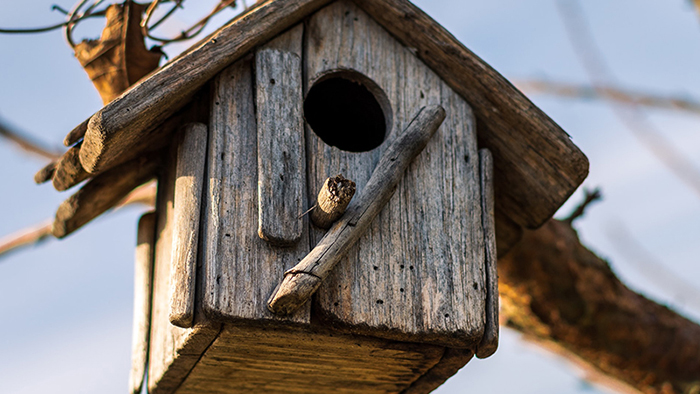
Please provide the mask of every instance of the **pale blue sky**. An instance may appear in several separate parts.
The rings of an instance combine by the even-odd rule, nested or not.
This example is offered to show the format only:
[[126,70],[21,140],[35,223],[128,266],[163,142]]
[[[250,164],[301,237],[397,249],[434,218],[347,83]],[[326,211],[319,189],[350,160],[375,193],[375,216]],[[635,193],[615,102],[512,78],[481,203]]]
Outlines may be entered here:
[[[133,257],[136,221],[143,209],[133,207],[103,217],[63,241],[49,241],[36,248],[15,253],[0,262],[0,393],[125,393],[130,359]],[[591,161],[591,173],[585,185],[601,186],[606,200],[596,205],[576,224],[586,244],[610,261],[615,271],[632,287],[700,321],[699,297],[659,279],[658,269],[642,268],[615,243],[614,233],[622,225],[666,271],[677,274],[700,289],[700,198],[664,167],[625,129],[605,104],[532,95],[532,99],[570,134]],[[700,19],[686,0],[580,0],[598,43],[617,78],[629,88],[645,89],[662,93],[700,97]],[[535,77],[586,83],[587,78],[566,37],[554,0],[495,0],[491,1],[423,0],[415,2],[508,79]],[[67,132],[102,106],[99,97],[58,32],[28,36],[0,35],[0,117],[58,147]],[[581,373],[564,362],[520,340],[516,332],[504,331],[500,350],[490,359],[473,361],[437,392],[442,393],[601,393],[581,380]],[[0,237],[52,217],[58,204],[70,194],[33,184],[32,176],[44,163],[22,153],[0,140]],[[699,117],[668,111],[651,111],[650,119],[674,145],[700,167]],[[69,9],[73,0],[1,1],[0,27],[40,26],[60,20],[60,15],[49,10],[55,2]],[[190,21],[196,19],[215,2],[199,0],[199,8],[188,8]],[[580,192],[562,210],[567,213],[580,199]],[[212,22],[216,27],[229,15]]]

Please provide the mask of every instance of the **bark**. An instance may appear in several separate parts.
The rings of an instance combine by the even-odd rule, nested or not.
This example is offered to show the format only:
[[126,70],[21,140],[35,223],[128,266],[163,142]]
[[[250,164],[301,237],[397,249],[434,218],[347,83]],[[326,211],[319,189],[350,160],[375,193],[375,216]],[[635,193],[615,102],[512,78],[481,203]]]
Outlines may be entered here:
[[597,377],[621,391],[650,393],[700,393],[700,326],[664,306],[658,304],[630,290],[616,277],[607,263],[582,246],[574,229],[567,223],[551,220],[539,229],[525,232],[522,240],[498,262],[502,323],[521,332],[526,336],[580,363]]

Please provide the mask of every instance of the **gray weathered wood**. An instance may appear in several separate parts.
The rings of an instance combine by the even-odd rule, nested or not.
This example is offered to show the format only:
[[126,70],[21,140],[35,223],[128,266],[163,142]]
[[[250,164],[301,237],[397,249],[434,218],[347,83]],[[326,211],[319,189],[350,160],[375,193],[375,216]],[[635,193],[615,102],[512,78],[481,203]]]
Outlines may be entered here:
[[82,143],[78,143],[70,148],[58,161],[52,182],[55,189],[59,191],[64,191],[81,182],[90,177],[90,174],[85,171],[82,166],[79,159],[79,153]]
[[160,163],[160,157],[157,152],[136,159],[116,167],[94,178],[88,182],[78,191],[62,203],[57,210],[52,232],[55,237],[62,238],[70,234],[114,206],[131,192],[135,188],[154,177]]
[[152,285],[153,277],[153,262],[155,243],[156,217],[155,212],[150,212],[141,216],[138,225],[134,272],[134,298],[131,367],[129,379],[129,389],[131,394],[140,394],[143,386],[148,356],[150,330]]
[[468,49],[444,28],[409,1],[401,0],[354,0],[358,5],[405,45],[410,48],[455,91],[468,101],[474,110],[479,126],[479,145],[490,149],[494,155],[496,187],[499,191],[495,206],[522,227],[537,228],[551,217],[576,189],[587,175],[589,164],[585,156],[558,125],[496,71]]
[[261,238],[275,245],[292,245],[301,238],[303,222],[301,216],[304,211],[306,181],[305,164],[304,131],[302,112],[302,69],[301,60],[303,25],[298,25],[257,50],[255,55],[256,101],[256,113],[258,136],[257,146],[258,158],[258,233]]
[[476,356],[482,359],[490,356],[497,350],[499,337],[499,311],[496,236],[495,231],[494,207],[493,170],[493,157],[488,149],[481,149],[479,153],[482,203],[482,220],[485,240],[484,244],[486,248],[485,253],[486,317],[484,328],[484,334],[476,350]]
[[[307,156],[315,159],[308,162],[308,194],[313,198],[326,177],[341,173],[355,181],[361,194],[380,156],[415,114],[415,109],[428,105],[442,105],[448,116],[419,157],[410,165],[395,194],[364,235],[325,281],[314,298],[314,310],[317,318],[349,331],[402,340],[431,342],[451,347],[473,347],[482,338],[485,308],[483,239],[475,122],[469,105],[433,72],[360,9],[351,2],[339,1],[323,9],[309,19],[306,30],[307,87],[334,70],[356,70],[372,80],[383,94],[389,105],[384,111],[391,125],[385,143],[370,152],[346,152],[327,145],[307,128]],[[325,233],[312,229],[312,244],[316,243]]]
[[329,229],[334,222],[342,216],[356,191],[356,184],[351,180],[345,179],[341,174],[336,176],[327,178],[318,194],[315,205],[310,214],[310,219],[315,226],[322,229]]
[[[422,59],[476,109],[480,127],[480,143],[494,153],[498,186],[497,209],[520,226],[532,227],[542,223],[561,205],[586,176],[589,162],[556,124],[500,75],[460,43],[442,27],[406,0],[354,0],[367,12]],[[177,59],[169,63],[123,96],[103,108],[91,121],[91,131],[86,133],[90,152],[85,151],[83,166],[92,174],[112,167],[111,161],[126,151],[137,151],[142,148],[149,131],[180,107],[191,93],[222,69],[258,45],[311,14],[330,0],[269,0],[239,17]]]
[[41,169],[34,175],[34,179],[35,183],[40,184],[47,182],[52,179],[56,169],[58,161],[52,161]]
[[194,316],[195,291],[198,241],[206,158],[207,138],[207,126],[200,123],[189,123],[182,128],[178,144],[175,175],[173,239],[172,250],[172,270],[170,293],[170,322],[175,325],[184,328],[192,327]]
[[177,149],[178,145],[175,140],[166,154],[162,171],[158,179],[158,193],[156,205],[157,217],[151,323],[148,369],[148,389],[150,394],[173,394],[199,360],[202,355],[218,335],[221,327],[218,323],[207,320],[202,314],[197,305],[195,309],[195,320],[192,328],[182,328],[172,325],[169,318],[170,310],[170,277],[176,273],[172,272],[173,236],[175,217],[174,201],[176,182]]
[[268,302],[268,307],[275,313],[285,315],[293,312],[307,301],[335,266],[364,233],[371,223],[391,198],[410,163],[425,147],[445,118],[445,109],[439,106],[422,107],[404,132],[396,138],[384,153],[367,184],[341,220],[336,223],[310,253],[300,263],[285,273],[285,277]]
[[308,221],[305,217],[300,241],[292,247],[282,248],[271,245],[258,237],[258,188],[257,131],[254,108],[254,79],[252,74],[254,62],[251,58],[245,58],[223,71],[215,80],[212,95],[212,104],[209,130],[207,190],[205,220],[202,244],[205,251],[203,265],[203,309],[207,315],[219,320],[278,321],[304,323],[309,323],[309,307],[305,307],[292,317],[282,319],[275,316],[266,309],[266,300],[285,271],[302,259],[309,252]]
[[84,146],[80,153],[81,162],[88,172],[95,173],[110,167],[113,162],[126,152],[143,150],[149,132],[183,106],[191,95],[224,68],[243,56],[256,46],[264,43],[328,2],[330,0],[277,0],[263,2],[249,10],[244,17],[238,17],[195,46],[189,51],[164,66],[148,78],[130,88],[129,92],[112,101],[91,117],[84,138]]

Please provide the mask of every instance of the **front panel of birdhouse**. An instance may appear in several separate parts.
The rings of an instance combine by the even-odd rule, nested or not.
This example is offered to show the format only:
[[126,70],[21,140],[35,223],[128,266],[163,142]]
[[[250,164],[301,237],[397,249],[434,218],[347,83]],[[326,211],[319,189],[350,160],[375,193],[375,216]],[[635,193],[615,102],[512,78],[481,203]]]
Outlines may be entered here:
[[[311,314],[339,329],[368,335],[470,348],[483,335],[485,303],[484,251],[478,158],[473,116],[468,104],[451,90],[439,77],[352,3],[342,1],[332,4],[255,51],[254,55],[234,64],[215,78],[210,126],[208,180],[203,249],[203,310],[219,320],[287,320],[308,325]],[[423,106],[439,104],[445,108],[446,118],[423,152],[409,166],[390,201],[321,287],[312,303],[290,317],[277,317],[268,311],[265,303],[286,271],[299,262],[326,233],[312,226],[303,212],[312,207],[325,178],[339,174],[356,182],[359,195],[389,144],[402,132]]]
[[[482,196],[493,192],[480,167],[474,117],[468,104],[411,52],[350,1],[336,1],[287,30],[220,72],[209,84],[209,93],[194,100],[207,100],[207,142],[200,220],[195,264],[185,273],[177,265],[178,192],[180,152],[175,145],[159,183],[149,364],[149,387],[153,393],[254,390],[321,392],[344,389],[366,392],[400,392],[424,378],[428,387],[454,373],[471,358],[494,320],[487,310],[495,310],[495,272],[487,280],[487,251],[493,246],[493,228],[483,230],[493,220],[493,209],[482,209]],[[304,259],[327,233],[311,224],[307,214],[326,178],[340,174],[356,183],[356,199],[363,194],[376,166],[424,106],[444,107],[445,119],[424,148],[400,176],[395,192],[308,302],[290,316],[272,314],[266,304],[287,271]]]

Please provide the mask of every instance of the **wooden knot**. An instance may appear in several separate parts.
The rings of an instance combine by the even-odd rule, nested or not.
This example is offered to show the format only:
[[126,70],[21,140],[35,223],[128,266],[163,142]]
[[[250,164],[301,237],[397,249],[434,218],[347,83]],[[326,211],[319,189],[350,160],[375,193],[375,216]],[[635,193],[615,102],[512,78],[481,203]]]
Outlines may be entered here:
[[340,174],[333,177],[327,178],[323,186],[319,192],[316,205],[311,213],[311,220],[315,226],[324,229],[329,229],[336,220],[342,216],[356,191],[356,186],[354,181],[345,178]]

